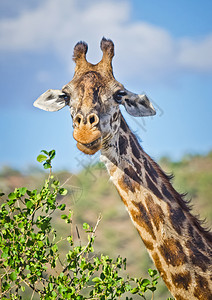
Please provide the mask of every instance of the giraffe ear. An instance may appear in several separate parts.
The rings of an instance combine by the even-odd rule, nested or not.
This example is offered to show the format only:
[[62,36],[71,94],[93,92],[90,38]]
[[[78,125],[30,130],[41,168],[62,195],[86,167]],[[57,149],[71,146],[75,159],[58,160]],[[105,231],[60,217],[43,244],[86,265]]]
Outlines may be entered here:
[[156,112],[152,104],[148,98],[145,94],[139,95],[133,93],[126,90],[119,92],[119,95],[121,95],[121,98],[119,102],[120,104],[124,105],[125,108],[127,112],[131,115],[135,117],[152,116],[156,114]]
[[68,105],[70,98],[68,95],[60,90],[57,90],[49,89],[38,98],[33,104],[34,106],[43,110],[50,111],[57,111]]

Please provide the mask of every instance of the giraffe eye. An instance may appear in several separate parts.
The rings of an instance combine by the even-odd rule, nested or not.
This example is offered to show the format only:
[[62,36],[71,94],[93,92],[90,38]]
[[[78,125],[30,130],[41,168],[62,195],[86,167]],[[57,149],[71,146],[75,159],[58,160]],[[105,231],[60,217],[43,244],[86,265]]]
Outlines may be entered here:
[[59,94],[59,98],[61,98],[65,100],[67,103],[70,99],[70,96],[65,93],[60,95]]
[[117,91],[113,96],[114,100],[118,103],[120,104],[122,101],[122,97],[126,95],[127,93],[125,91],[119,90],[121,91]]

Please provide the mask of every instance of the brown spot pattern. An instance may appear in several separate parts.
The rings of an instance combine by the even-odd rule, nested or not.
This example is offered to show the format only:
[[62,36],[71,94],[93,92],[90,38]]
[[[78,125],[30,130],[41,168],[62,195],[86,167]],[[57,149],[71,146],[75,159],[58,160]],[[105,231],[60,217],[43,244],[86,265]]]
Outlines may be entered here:
[[164,281],[168,289],[171,290],[171,284],[169,283],[167,275],[165,271],[162,266],[162,264],[159,257],[157,253],[154,253],[152,256],[154,263],[156,267]]
[[126,154],[127,152],[128,141],[126,137],[122,135],[120,135],[119,140],[119,147],[120,155]]
[[209,264],[211,264],[211,260],[196,248],[196,246],[190,241],[189,240],[186,244],[186,245],[189,250],[190,258],[193,264],[201,268],[203,271],[204,272],[206,271]]
[[117,168],[114,164],[110,169],[109,171],[111,176],[113,176],[115,172],[117,169]]
[[129,167],[124,169],[124,173],[128,175],[129,177],[135,181],[140,184],[142,183],[142,179],[141,179],[133,168],[134,167],[130,166]]
[[182,210],[181,208],[173,209],[175,208],[170,207],[169,209],[170,215],[169,215],[171,223],[172,223],[172,225],[178,234],[181,235],[183,227],[183,224],[186,219],[185,215]]
[[209,285],[207,280],[201,276],[196,274],[196,280],[197,286],[194,291],[194,296],[201,300],[212,300],[212,294],[210,290]]
[[135,143],[135,141],[130,134],[130,147],[131,145],[132,152],[136,158],[140,158],[140,150],[138,145],[137,144],[137,140]]
[[136,160],[135,161],[132,157],[133,166],[134,165],[139,175],[143,174],[142,173],[142,171],[140,163]]
[[172,198],[173,200],[173,197],[165,184],[163,184],[162,187],[162,192],[165,197],[171,201]]
[[204,252],[206,248],[206,246],[203,241],[202,237],[196,232],[195,237],[193,240],[194,243],[197,248]]
[[130,177],[125,174],[120,178],[118,180],[118,184],[122,190],[123,190],[127,193],[129,190],[133,193],[134,193],[136,188],[139,188],[139,185],[134,181],[130,179]]
[[138,209],[136,210],[132,209],[130,211],[132,218],[134,221],[136,223],[140,226],[144,228],[152,237],[155,241],[156,239],[156,237],[154,233],[153,227],[151,223],[151,219],[143,204],[140,202],[131,201],[133,202],[131,203]]
[[144,239],[143,237],[142,239],[147,249],[152,251],[154,248],[153,243]]
[[148,195],[145,199],[146,204],[150,214],[152,218],[152,220],[157,230],[159,230],[160,223],[164,223],[165,219],[165,216],[161,208],[158,204],[154,203],[153,199],[151,195]]
[[191,225],[190,223],[188,226],[188,232],[190,236],[190,237],[194,237],[194,230],[192,226]]
[[182,272],[184,273],[173,274],[171,275],[173,284],[176,286],[174,287],[180,288],[184,288],[182,289],[188,290],[188,288],[191,282],[191,277],[190,272]]
[[118,112],[115,112],[113,116],[113,120],[114,122],[117,121],[119,115]]
[[162,195],[154,183],[152,182],[147,173],[145,175],[147,186],[159,199],[163,199],[163,196]]
[[173,239],[175,238],[171,238],[166,240],[165,240],[163,244],[159,248],[159,250],[161,254],[165,260],[167,264],[167,265],[178,266],[182,265],[186,263],[187,263],[187,258],[185,254],[181,245],[180,241]]
[[175,294],[175,299],[178,300],[189,300],[185,298],[178,294],[176,296]]
[[125,121],[123,117],[121,117],[121,121],[120,126],[124,132],[127,132],[128,128],[128,126],[127,126]]
[[159,176],[156,170],[152,165],[146,158],[147,157],[143,157],[143,164],[146,171],[154,182],[157,183],[157,179]]

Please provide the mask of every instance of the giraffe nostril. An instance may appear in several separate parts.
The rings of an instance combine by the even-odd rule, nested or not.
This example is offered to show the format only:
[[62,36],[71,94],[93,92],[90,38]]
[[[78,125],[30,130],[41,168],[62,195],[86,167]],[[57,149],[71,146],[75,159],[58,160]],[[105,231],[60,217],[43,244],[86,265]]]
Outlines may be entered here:
[[91,125],[93,123],[95,122],[95,117],[93,115],[92,118],[91,116],[89,120]]
[[83,118],[82,115],[78,114],[74,119],[74,125],[78,127],[79,127],[79,126],[82,122]]
[[98,116],[96,114],[92,114],[87,117],[88,122],[92,125],[92,127],[98,124],[99,120]]
[[81,122],[81,117],[78,116],[76,119],[76,121],[79,125]]
[[83,126],[84,123],[84,125],[89,124],[90,127],[91,125],[91,128],[95,126],[99,123],[99,118],[96,114],[92,113],[93,114],[90,114],[86,117],[82,116],[84,115],[79,114],[78,113],[74,119],[74,126],[79,127]]

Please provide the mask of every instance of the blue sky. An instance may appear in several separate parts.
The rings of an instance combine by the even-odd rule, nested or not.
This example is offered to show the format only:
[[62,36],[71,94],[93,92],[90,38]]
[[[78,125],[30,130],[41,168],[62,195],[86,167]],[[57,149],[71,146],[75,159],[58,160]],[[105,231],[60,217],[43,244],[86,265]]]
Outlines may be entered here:
[[211,19],[212,1],[173,1],[161,0],[160,5],[154,1],[130,0],[30,0],[0,0],[0,82],[1,87],[0,108],[0,123],[1,129],[0,166],[8,165],[18,168],[26,168],[30,165],[36,165],[36,157],[41,149],[56,149],[57,157],[54,164],[57,169],[64,168],[75,171],[87,163],[97,161],[98,157],[87,157],[78,151],[72,136],[72,122],[67,108],[54,114],[35,109],[32,104],[39,95],[50,88],[59,89],[73,77],[74,64],[71,59],[74,45],[80,40],[85,40],[89,46],[88,59],[93,63],[98,62],[102,56],[98,45],[103,35],[114,40],[116,55],[113,62],[115,77],[131,91],[139,93],[145,92],[156,105],[158,115],[153,118],[134,119],[124,114],[131,127],[142,140],[142,146],[152,157],[157,159],[163,155],[167,155],[174,159],[178,159],[186,153],[206,153],[212,149],[211,131],[212,127],[212,101],[211,97],[212,75],[212,23]]

